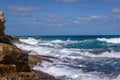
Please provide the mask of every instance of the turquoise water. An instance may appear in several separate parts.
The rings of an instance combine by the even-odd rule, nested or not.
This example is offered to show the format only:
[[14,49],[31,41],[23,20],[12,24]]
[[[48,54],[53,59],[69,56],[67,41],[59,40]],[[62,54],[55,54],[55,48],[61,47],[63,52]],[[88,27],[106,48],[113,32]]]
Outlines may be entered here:
[[[97,50],[101,49],[100,50],[104,49],[102,50],[107,49],[120,50],[120,39],[119,41],[120,36],[21,36],[21,38],[26,38],[26,39],[31,37],[32,38],[40,40],[38,39],[40,39],[44,41],[52,41],[56,40],[61,41],[61,42],[57,42],[64,48],[70,48],[85,49],[96,49],[94,50],[99,49]],[[68,44],[64,44],[65,41],[66,42],[70,43]],[[109,42],[109,39],[111,39],[111,42]],[[108,38],[108,42],[107,40]],[[62,42],[63,41],[64,41],[63,43]]]
[[29,55],[39,55],[49,57],[49,59],[53,60],[53,63],[47,62],[43,62],[42,64],[42,68],[40,65],[36,65],[33,69],[42,71],[52,75],[59,79],[64,80],[120,80],[119,73],[120,75],[120,36],[18,36],[21,38],[20,40],[27,43],[28,44],[15,44],[22,49],[30,51]]

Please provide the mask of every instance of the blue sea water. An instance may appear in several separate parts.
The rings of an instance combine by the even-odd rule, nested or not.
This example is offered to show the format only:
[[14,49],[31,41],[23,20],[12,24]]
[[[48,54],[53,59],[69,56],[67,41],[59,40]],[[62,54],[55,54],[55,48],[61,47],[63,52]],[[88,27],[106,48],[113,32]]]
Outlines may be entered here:
[[33,69],[42,71],[51,75],[52,75],[61,80],[120,80],[120,36],[18,36],[21,38],[20,40],[28,44],[16,44],[19,48],[30,51],[29,55],[40,55],[48,58],[53,61],[53,63],[49,62],[43,62],[41,65],[37,64]]

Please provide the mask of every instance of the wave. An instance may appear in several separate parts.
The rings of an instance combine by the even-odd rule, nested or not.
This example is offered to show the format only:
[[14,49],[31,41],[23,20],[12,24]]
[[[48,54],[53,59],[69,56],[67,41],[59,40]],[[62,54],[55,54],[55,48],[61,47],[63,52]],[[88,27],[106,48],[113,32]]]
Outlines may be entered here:
[[40,43],[38,42],[40,41],[33,38],[30,38],[26,39],[21,39],[19,40],[28,44],[34,45]]
[[[17,44],[15,45],[22,49],[29,51],[30,51],[32,52],[28,54],[33,55],[41,55],[50,56],[59,57],[63,58],[63,57],[80,59],[88,57],[93,57],[91,58],[100,57],[115,58],[120,58],[120,56],[119,52],[115,52],[114,50],[110,50],[106,51],[108,50],[101,52],[103,51],[95,51],[95,52],[91,50],[93,49],[89,50],[85,49],[86,50],[82,49],[78,49],[66,48],[50,47],[46,47],[37,45],[31,45],[21,44]],[[56,46],[55,44],[54,46]]]
[[108,43],[119,44],[120,44],[120,38],[109,38],[111,39],[103,38],[97,38],[98,41],[103,41]]
[[85,42],[87,40],[82,41],[78,40],[74,40],[66,39],[68,40],[63,40],[55,39],[57,40],[53,40],[49,42],[56,43],[61,43],[68,44],[72,44],[76,43]]
[[[30,51],[32,52],[28,54],[33,55],[41,55],[59,57],[63,58],[63,57],[80,59],[88,57],[93,57],[91,58],[100,57],[115,58],[120,58],[119,50],[118,52],[117,52],[111,49],[109,50],[101,51],[97,50],[99,51],[95,51],[94,49],[83,49],[79,48],[81,49],[75,48],[66,48],[61,45],[66,44],[70,44],[70,43],[72,44],[77,43],[82,41],[78,41],[76,40],[74,41],[69,39],[67,40],[58,40],[60,39],[52,40],[45,40],[30,38],[26,39],[19,39],[22,41],[31,45],[21,44],[16,44],[19,48]],[[101,38],[97,38],[97,40],[104,41],[105,41],[105,40],[109,42],[112,41],[115,43],[119,43],[119,41],[120,38],[113,38],[109,39]],[[115,42],[116,39],[118,42]],[[87,40],[83,40],[84,42]]]
[[[119,64],[120,52],[115,51],[111,48],[108,48],[111,50],[106,50],[100,49],[100,51],[93,48],[91,49],[73,48],[69,48],[61,46],[64,45],[71,46],[67,44],[80,45],[84,45],[85,42],[86,43],[85,46],[89,46],[89,41],[93,46],[97,41],[97,40],[99,41],[116,44],[120,44],[119,40],[120,38],[109,38],[111,39],[103,38],[98,38],[93,40],[88,39],[78,40],[69,40],[71,39],[63,40],[57,39],[53,40],[41,39],[30,38],[26,39],[19,39],[22,41],[28,44],[15,44],[15,45],[24,50],[30,51],[29,55],[40,55],[54,57],[49,59],[53,60],[53,63],[45,62],[43,62],[40,66],[39,64],[33,67],[34,70],[39,70],[54,76],[59,79],[62,80],[120,80],[120,74],[116,75],[117,74],[112,75],[112,73],[110,74],[105,74],[105,71],[109,69],[112,69],[117,71],[120,70],[118,67],[119,67]],[[93,45],[92,41],[93,42],[96,41]],[[88,67],[88,71],[87,73],[87,69]],[[101,68],[101,73],[100,71]],[[80,43],[82,44],[79,44]]]
[[38,70],[45,72],[46,73],[50,73],[48,74],[53,75],[57,78],[61,80],[120,80],[120,75],[112,74],[106,74],[99,72],[94,71],[96,72],[85,72],[80,69],[76,69],[66,66],[61,65],[57,65],[53,63],[52,64],[47,62],[45,62],[40,65],[43,67],[41,67],[38,65],[37,65],[32,69],[36,70],[40,71]]
[[45,42],[58,43],[78,43],[88,41],[86,40],[81,41],[79,40],[69,40],[71,39],[63,40],[58,39],[52,40],[43,40],[37,39],[30,37],[26,39],[19,39],[22,41],[29,44],[36,44],[40,42]]
[[70,39],[64,40],[57,39],[55,40],[45,40],[37,39],[29,37],[30,38],[24,39],[20,39],[20,41],[24,42],[31,45],[35,45],[47,47],[61,48],[62,48],[62,47],[67,45],[74,44],[78,43],[78,44],[84,41],[71,40]]

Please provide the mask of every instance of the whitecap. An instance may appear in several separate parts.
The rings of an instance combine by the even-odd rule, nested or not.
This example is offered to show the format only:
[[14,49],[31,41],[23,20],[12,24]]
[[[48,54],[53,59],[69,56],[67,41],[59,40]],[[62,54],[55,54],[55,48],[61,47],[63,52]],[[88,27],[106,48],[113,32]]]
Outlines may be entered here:
[[34,66],[34,68],[32,69],[36,70],[40,71],[39,70],[54,76],[57,78],[60,78],[60,80],[119,80],[120,78],[119,76],[116,76],[116,78],[114,77],[110,78],[112,77],[107,75],[108,74],[103,74],[99,72],[84,72],[80,69],[76,69],[66,66],[62,65],[58,65],[57,63],[57,65],[53,63],[45,62],[43,62],[40,67],[39,65]]
[[28,44],[34,45],[40,43],[38,42],[40,41],[33,38],[30,38],[26,39],[21,39],[19,40]]
[[111,39],[103,38],[97,38],[98,41],[103,41],[108,43],[119,44],[120,44],[120,38],[109,38]]

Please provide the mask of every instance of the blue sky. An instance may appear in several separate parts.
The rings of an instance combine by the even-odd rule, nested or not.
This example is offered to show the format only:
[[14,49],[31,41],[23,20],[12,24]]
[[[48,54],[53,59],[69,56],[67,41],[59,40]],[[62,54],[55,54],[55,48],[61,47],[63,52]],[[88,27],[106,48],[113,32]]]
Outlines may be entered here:
[[0,11],[2,11],[5,13],[6,23],[5,22],[6,27],[6,31],[4,31],[8,34],[15,35],[120,35],[120,0],[1,0],[0,3]]

